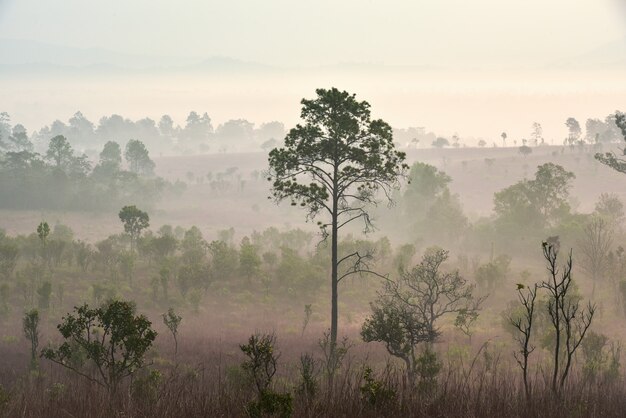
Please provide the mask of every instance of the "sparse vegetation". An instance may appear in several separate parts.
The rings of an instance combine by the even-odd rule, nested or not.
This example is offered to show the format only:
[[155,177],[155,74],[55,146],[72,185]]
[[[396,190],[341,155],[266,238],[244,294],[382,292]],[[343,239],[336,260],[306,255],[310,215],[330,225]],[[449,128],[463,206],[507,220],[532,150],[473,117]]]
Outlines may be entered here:
[[[218,153],[170,165],[173,157],[155,157],[152,143],[135,134],[124,144],[108,136],[118,117],[104,118],[91,134],[100,145],[89,152],[64,130],[44,135],[45,156],[35,154],[22,129],[0,130],[11,151],[0,145],[0,207],[37,209],[36,213],[5,211],[7,232],[0,231],[0,416],[195,416],[620,416],[625,408],[624,376],[621,364],[622,319],[626,304],[626,237],[619,185],[604,188],[607,171],[592,156],[618,137],[623,115],[580,123],[571,117],[563,127],[566,146],[549,146],[548,124],[534,124],[528,142],[508,135],[480,140],[454,134],[448,139],[418,128],[399,130],[371,117],[369,104],[337,89],[320,89],[315,99],[302,101],[302,122],[287,133],[279,122],[257,127],[242,119],[213,127],[208,114],[190,113],[183,128],[166,116],[153,127],[178,150],[211,149]],[[234,157],[220,149],[243,135],[270,154],[268,173],[264,154]],[[312,227],[290,209],[265,203],[268,176],[273,199],[300,204],[319,223]],[[177,175],[189,182],[182,201],[155,203],[162,191],[175,184]],[[1,197],[27,187],[30,194],[11,202]],[[87,126],[84,116],[75,115],[74,128]],[[620,171],[618,159],[597,158]],[[76,207],[90,212],[65,212]],[[250,167],[238,161],[250,157]],[[73,222],[87,216],[88,223]]]

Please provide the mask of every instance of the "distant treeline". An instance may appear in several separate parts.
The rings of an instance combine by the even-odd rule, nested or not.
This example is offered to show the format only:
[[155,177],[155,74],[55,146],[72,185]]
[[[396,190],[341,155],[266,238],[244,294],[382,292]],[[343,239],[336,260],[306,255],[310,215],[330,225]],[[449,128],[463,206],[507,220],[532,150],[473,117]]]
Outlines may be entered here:
[[102,117],[97,124],[89,120],[80,112],[75,113],[67,123],[57,120],[42,128],[29,134],[26,128],[21,124],[11,125],[10,116],[6,113],[0,113],[0,150],[11,151],[30,150],[35,149],[43,152],[50,138],[60,135],[66,137],[72,146],[92,157],[108,141],[124,142],[131,138],[144,142],[152,152],[163,153],[189,154],[206,152],[254,150],[269,149],[279,144],[285,136],[285,128],[281,122],[271,122],[255,127],[255,124],[244,119],[229,120],[215,128],[207,113],[201,114],[191,111],[183,126],[177,125],[169,115],[162,116],[158,122],[148,117],[135,121],[116,114]]
[[138,140],[129,140],[125,147],[124,156],[128,164],[128,169],[122,168],[122,149],[118,143],[109,140],[100,151],[98,163],[94,166],[86,155],[76,153],[66,138],[60,134],[50,138],[46,152],[41,154],[34,152],[27,139],[14,129],[11,138],[14,144],[22,144],[20,148],[12,151],[0,152],[0,209],[61,209],[106,210],[131,202],[139,202],[149,207],[167,190],[179,191],[184,187],[184,183],[171,184],[161,178],[154,176],[154,165],[144,144]]
[[[55,120],[51,124],[30,133],[22,124],[12,125],[10,115],[5,112],[0,114],[0,151],[19,151],[23,150],[44,152],[51,138],[60,135],[66,137],[74,149],[84,152],[91,158],[97,157],[98,152],[107,141],[125,142],[131,138],[142,141],[154,154],[192,154],[212,152],[267,151],[281,144],[286,134],[284,123],[276,121],[256,125],[244,119],[233,119],[215,126],[207,113],[190,112],[183,125],[178,124],[168,115],[164,115],[157,121],[147,117],[135,121],[116,114],[102,117],[97,123],[90,121],[79,110],[66,122]],[[462,138],[457,134],[447,137],[441,136],[422,127],[412,127],[393,130],[394,140],[399,147],[415,148],[433,147],[437,148],[466,146],[474,143],[481,147],[500,144],[505,146],[532,145],[544,144],[542,124],[534,123],[530,128],[528,138],[510,139],[504,131],[500,137],[490,141],[480,138]],[[566,135],[562,142],[570,145],[583,142],[591,144],[615,142],[621,139],[620,132],[615,123],[615,113],[603,119],[587,119],[583,130],[582,124],[574,118],[568,118],[564,125]]]

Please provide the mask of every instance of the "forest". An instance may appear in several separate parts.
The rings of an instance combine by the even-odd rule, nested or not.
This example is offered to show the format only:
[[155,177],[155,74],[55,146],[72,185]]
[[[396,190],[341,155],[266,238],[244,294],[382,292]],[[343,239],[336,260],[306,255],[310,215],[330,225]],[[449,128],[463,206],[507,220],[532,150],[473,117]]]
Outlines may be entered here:
[[[192,112],[181,129],[169,117],[133,122],[118,115],[102,118],[96,128],[78,112],[66,125],[59,121],[30,134],[4,112],[0,132],[0,315],[0,415],[5,416],[280,416],[621,416],[626,392],[621,343],[626,334],[626,239],[623,188],[626,163],[620,157],[626,141],[626,116],[618,111],[602,119],[589,118],[583,126],[573,117],[562,122],[563,140],[545,140],[540,123],[532,124],[528,138],[510,138],[505,131],[494,141],[472,143],[456,134],[445,138],[421,128],[393,129],[363,97],[335,88],[321,89],[301,100],[300,122],[288,130],[276,121],[256,128],[243,120],[226,122],[214,131],[209,117]],[[224,144],[235,141],[240,153],[229,152]]]

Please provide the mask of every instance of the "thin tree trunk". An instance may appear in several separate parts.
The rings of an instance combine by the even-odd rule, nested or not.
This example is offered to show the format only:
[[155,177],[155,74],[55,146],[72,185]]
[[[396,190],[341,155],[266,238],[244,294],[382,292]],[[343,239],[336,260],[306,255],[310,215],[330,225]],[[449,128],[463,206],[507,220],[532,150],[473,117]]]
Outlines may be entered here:
[[331,325],[330,358],[333,365],[333,369],[332,373],[329,377],[329,382],[330,390],[332,391],[333,380],[336,366],[336,353],[338,330],[338,207],[337,184],[337,167],[335,167],[332,203],[332,215],[331,256],[332,260],[331,275]]
[[557,391],[557,384],[559,367],[560,347],[560,314],[558,306],[559,302],[559,298],[557,298],[555,302],[555,332],[556,330],[555,337],[554,366],[552,384],[552,389],[555,394]]
[[331,353],[334,353],[336,347],[338,330],[338,264],[338,237],[337,212],[336,205],[334,205],[333,210],[331,245],[332,268],[331,275]]

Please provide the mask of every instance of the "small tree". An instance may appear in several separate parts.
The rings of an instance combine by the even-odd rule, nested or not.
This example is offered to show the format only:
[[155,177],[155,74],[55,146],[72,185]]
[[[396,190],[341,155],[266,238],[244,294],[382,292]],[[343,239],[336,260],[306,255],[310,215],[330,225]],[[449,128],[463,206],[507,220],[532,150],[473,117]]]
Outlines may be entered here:
[[54,163],[55,169],[63,169],[70,165],[74,157],[73,150],[70,144],[66,138],[61,135],[57,135],[51,139],[49,143],[49,147],[46,154],[46,158]]
[[311,354],[305,353],[300,356],[300,364],[299,368],[300,376],[300,381],[296,389],[297,394],[304,398],[304,400],[308,408],[318,392],[319,384],[318,380],[319,370],[318,364]]
[[379,341],[384,343],[389,354],[404,361],[406,368],[407,379],[412,386],[415,382],[419,354],[417,350],[419,343],[431,341],[434,339],[428,332],[426,325],[422,322],[419,313],[409,307],[397,298],[381,295],[377,301],[371,305],[372,315],[366,319],[361,331],[361,336],[365,342]]
[[387,282],[386,291],[399,301],[414,309],[421,315],[421,319],[432,343],[440,333],[436,324],[440,318],[449,314],[467,313],[473,311],[478,311],[485,298],[474,299],[472,294],[475,286],[470,284],[456,271],[449,273],[441,271],[441,266],[449,258],[449,252],[439,248],[430,248],[425,253],[421,262],[410,271],[402,274],[400,280]]
[[478,312],[475,310],[463,308],[458,313],[454,323],[455,327],[468,337],[471,346],[472,340],[472,336],[474,333],[474,326],[479,316]]
[[[586,309],[581,309],[581,300],[572,295],[572,269],[573,265],[571,252],[560,273],[558,267],[557,260],[559,249],[559,242],[545,242],[542,245],[544,257],[548,265],[549,279],[538,285],[548,291],[548,312],[554,331],[554,337],[555,341],[552,380],[552,391],[558,394],[565,384],[569,373],[574,355],[584,338],[591,324],[596,309],[595,305],[589,303]],[[560,357],[563,353],[565,358]]]
[[443,148],[451,145],[447,138],[441,137],[437,137],[432,143],[431,145],[436,148]]
[[532,139],[533,145],[537,146],[541,143],[542,145],[544,141],[543,134],[543,129],[540,123],[536,122],[534,122],[532,126],[532,131],[530,136]]
[[241,272],[249,281],[258,274],[262,263],[259,255],[257,246],[251,243],[249,237],[244,237],[241,242],[239,254],[239,265]]
[[134,251],[137,240],[143,230],[149,227],[149,215],[145,212],[139,209],[134,205],[130,206],[124,206],[119,213],[119,217],[124,225],[124,229],[127,234],[129,234],[131,241],[131,252]]
[[45,263],[49,263],[48,246],[48,238],[50,234],[50,228],[47,222],[43,221],[38,225],[37,230],[37,234],[39,238],[41,245],[41,256]]
[[38,225],[37,229],[37,233],[41,243],[42,247],[46,248],[45,247],[47,244],[47,239],[50,233],[50,228],[47,222],[43,221]]
[[116,142],[112,141],[108,141],[104,146],[103,149],[99,155],[100,160],[99,163],[102,166],[106,166],[112,170],[117,171],[121,165],[122,161],[122,153],[120,145]]
[[[474,317],[479,310],[484,298],[473,299],[474,286],[461,277],[458,272],[446,273],[440,271],[442,264],[448,259],[448,252],[438,248],[431,248],[425,253],[421,262],[410,271],[404,272],[398,280],[387,280],[384,288],[376,302],[372,304],[372,314],[364,323],[361,334],[365,342],[378,341],[383,342],[391,355],[401,358],[406,364],[407,377],[410,383],[414,384],[420,365],[432,350],[430,346],[434,343],[440,334],[438,323],[442,317],[453,314],[464,317]],[[421,343],[426,343],[426,357],[418,354],[417,347]]]
[[243,369],[248,375],[253,383],[257,393],[257,401],[249,403],[246,410],[252,417],[260,417],[266,414],[275,414],[281,417],[289,417],[292,412],[292,398],[289,393],[281,394],[272,390],[272,382],[277,369],[277,364],[280,354],[275,351],[274,347],[276,339],[275,334],[254,334],[249,339],[247,345],[240,345],[240,348],[247,358],[242,365]]
[[585,225],[580,242],[580,250],[582,254],[583,262],[581,265],[582,269],[586,272],[593,283],[592,292],[592,298],[595,294],[596,284],[598,280],[603,279],[609,267],[609,255],[613,241],[613,231],[605,220],[598,216],[593,216],[591,220]]
[[532,152],[532,148],[526,145],[523,145],[518,148],[519,153],[523,155],[525,157],[531,154]]
[[[144,366],[145,356],[158,334],[151,327],[151,322],[143,315],[135,315],[135,306],[132,302],[114,301],[93,310],[87,304],[74,308],[74,314],[68,314],[57,327],[65,341],[57,348],[47,348],[41,353],[45,358],[71,370],[106,389],[113,397],[116,393],[123,379],[133,374]],[[84,371],[73,360],[82,354],[96,366],[97,374]]]
[[38,367],[37,354],[39,342],[39,313],[35,308],[26,313],[23,319],[23,328],[24,334],[26,338],[30,342],[31,346],[31,369],[37,369]]
[[515,329],[518,334],[515,339],[519,347],[519,352],[514,353],[515,358],[522,371],[526,399],[529,400],[531,393],[531,386],[528,377],[529,355],[534,351],[535,347],[530,344],[530,340],[533,328],[533,324],[535,308],[535,302],[537,294],[537,283],[531,288],[527,288],[522,284],[518,284],[518,298],[523,310],[522,314],[515,317],[509,316],[508,320]]
[[177,340],[178,328],[182,320],[182,317],[176,314],[173,308],[169,308],[167,313],[165,313],[162,315],[164,323],[171,333],[173,337],[175,344],[175,357],[177,354],[178,343]]
[[154,170],[155,165],[153,161],[150,159],[148,150],[142,142],[138,140],[132,139],[126,144],[124,156],[129,164],[130,171],[139,174],[148,175],[152,175]]

